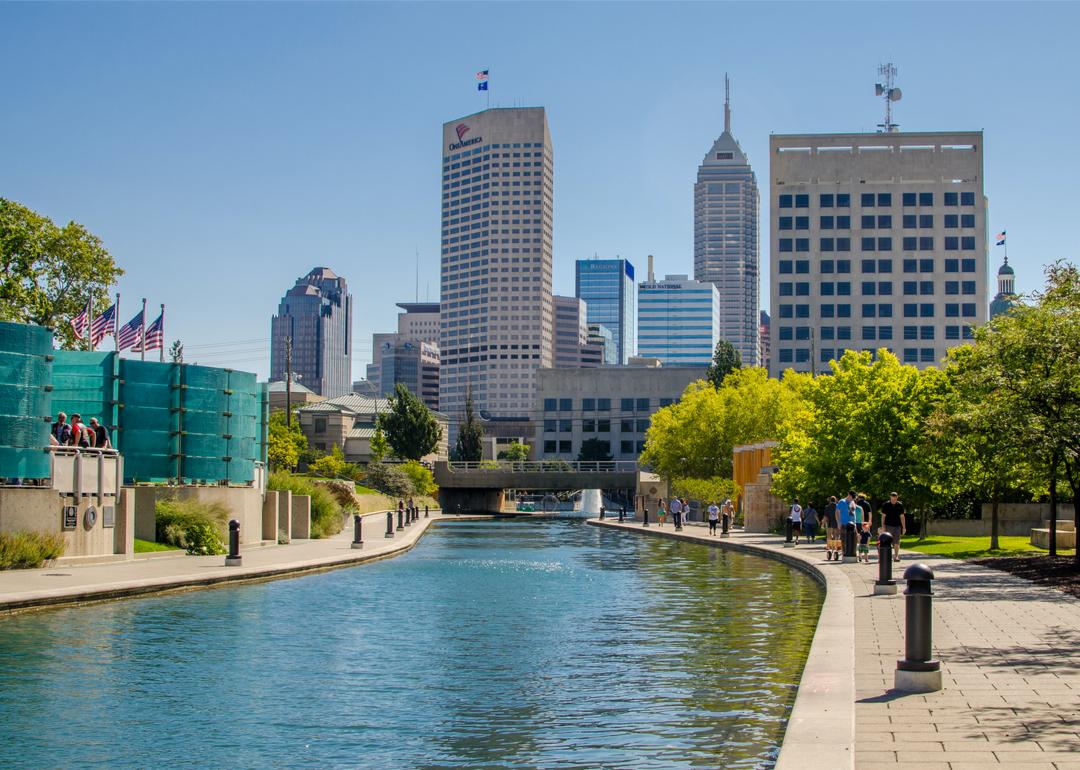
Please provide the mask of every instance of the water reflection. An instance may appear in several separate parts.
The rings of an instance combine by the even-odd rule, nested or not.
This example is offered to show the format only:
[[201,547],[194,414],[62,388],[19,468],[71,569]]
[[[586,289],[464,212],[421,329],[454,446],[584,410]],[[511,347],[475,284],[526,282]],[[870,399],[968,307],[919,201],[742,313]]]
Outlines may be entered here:
[[8,768],[189,766],[409,768],[584,768],[769,767],[774,759],[821,604],[821,590],[813,581],[780,564],[697,545],[603,530],[573,520],[440,524],[412,552],[393,560],[300,579],[0,619],[0,765]]

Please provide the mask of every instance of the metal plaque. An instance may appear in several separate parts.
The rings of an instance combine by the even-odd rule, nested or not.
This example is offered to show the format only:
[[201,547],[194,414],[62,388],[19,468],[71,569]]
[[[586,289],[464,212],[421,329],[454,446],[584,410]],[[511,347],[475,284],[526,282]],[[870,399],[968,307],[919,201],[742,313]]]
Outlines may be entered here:
[[63,516],[63,520],[62,529],[66,531],[76,529],[78,524],[78,511],[77,506],[64,506],[62,510]]
[[89,530],[93,528],[97,520],[97,512],[93,505],[87,507],[84,514],[84,527]]
[[113,528],[115,525],[115,506],[103,506],[102,511],[102,524],[104,528]]

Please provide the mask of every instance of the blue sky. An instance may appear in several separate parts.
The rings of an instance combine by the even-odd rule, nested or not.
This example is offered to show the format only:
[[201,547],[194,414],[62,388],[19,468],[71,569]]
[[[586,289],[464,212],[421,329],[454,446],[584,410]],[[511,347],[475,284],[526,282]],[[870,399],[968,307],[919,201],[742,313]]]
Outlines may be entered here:
[[[348,279],[356,300],[354,376],[370,358],[370,333],[395,329],[396,303],[415,297],[415,250],[421,255],[420,298],[438,299],[440,124],[483,108],[474,72],[490,68],[492,106],[546,106],[555,152],[555,292],[573,294],[573,260],[592,255],[628,257],[643,271],[646,254],[655,254],[658,273],[692,273],[692,186],[698,163],[722,128],[723,72],[731,72],[735,130],[762,186],[762,222],[767,221],[768,134],[873,130],[882,112],[872,90],[879,62],[895,62],[904,96],[893,117],[903,130],[985,130],[986,182],[993,232],[1006,227],[1020,291],[1038,288],[1043,264],[1060,257],[1075,259],[1077,195],[1079,102],[1071,94],[1079,57],[1074,37],[1080,6],[1066,3],[621,4],[518,3],[352,4],[26,4],[0,3],[0,67],[6,81],[0,117],[0,193],[63,222],[75,218],[101,237],[128,274],[120,282],[125,317],[141,297],[169,306],[168,339],[182,338],[190,360],[268,373],[269,320],[283,291],[313,266],[326,264]],[[1000,249],[993,250],[990,270],[1000,265]]]

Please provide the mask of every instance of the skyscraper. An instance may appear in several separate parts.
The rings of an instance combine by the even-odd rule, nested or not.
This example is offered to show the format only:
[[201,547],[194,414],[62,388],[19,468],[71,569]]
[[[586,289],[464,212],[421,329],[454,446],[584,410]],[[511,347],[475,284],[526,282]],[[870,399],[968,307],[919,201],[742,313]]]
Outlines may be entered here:
[[634,267],[627,259],[593,259],[577,260],[575,268],[575,295],[585,301],[587,306],[587,323],[603,324],[611,333],[616,351],[616,364],[625,364],[635,353],[636,292]]
[[730,88],[725,74],[724,131],[715,141],[699,167],[694,188],[694,276],[696,280],[711,282],[718,288],[720,303],[720,335],[737,349],[745,366],[760,365],[759,328],[760,257],[759,252],[759,194],[755,175],[745,155],[731,133]]
[[586,306],[580,298],[555,295],[553,299],[554,303],[554,364],[557,368],[576,367],[581,365],[583,347],[587,341]]
[[688,366],[707,366],[711,364],[716,344],[719,340],[720,303],[717,289],[712,283],[690,280],[686,275],[668,275],[662,280],[649,280],[639,284],[638,356],[658,359],[665,365]]
[[779,376],[787,369],[826,371],[830,360],[841,356],[846,349],[875,351],[882,347],[893,351],[902,362],[922,367],[939,363],[947,349],[971,337],[972,327],[987,320],[988,266],[982,132],[895,132],[883,133],[770,136],[772,375]]
[[484,111],[445,123],[442,130],[441,285],[440,347],[442,358],[439,408],[448,416],[453,441],[469,390],[477,410],[493,421],[528,422],[533,404],[536,368],[552,366],[553,350],[552,253],[553,153],[544,108],[498,108]]
[[317,267],[301,278],[286,293],[279,304],[278,314],[272,317],[271,334],[271,381],[285,380],[287,350],[291,343],[291,368],[294,375],[307,388],[320,395],[331,398],[349,393],[352,380],[352,296],[348,292],[347,281],[326,267]]

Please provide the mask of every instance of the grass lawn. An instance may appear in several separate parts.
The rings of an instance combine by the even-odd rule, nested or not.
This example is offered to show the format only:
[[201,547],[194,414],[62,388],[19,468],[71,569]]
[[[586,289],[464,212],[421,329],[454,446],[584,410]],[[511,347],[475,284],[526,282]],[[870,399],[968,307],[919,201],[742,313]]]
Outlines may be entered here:
[[166,551],[181,550],[174,546],[167,544],[143,540],[136,538],[134,541],[134,549],[135,553],[140,553]]
[[[939,536],[931,535],[921,539],[914,537],[903,537],[902,547],[929,554],[938,555],[964,560],[992,557],[1032,556],[1048,554],[1046,550],[1031,545],[1027,536],[999,536],[1000,549],[990,551],[990,536]],[[1059,555],[1073,554],[1072,549],[1066,550],[1059,548]]]

